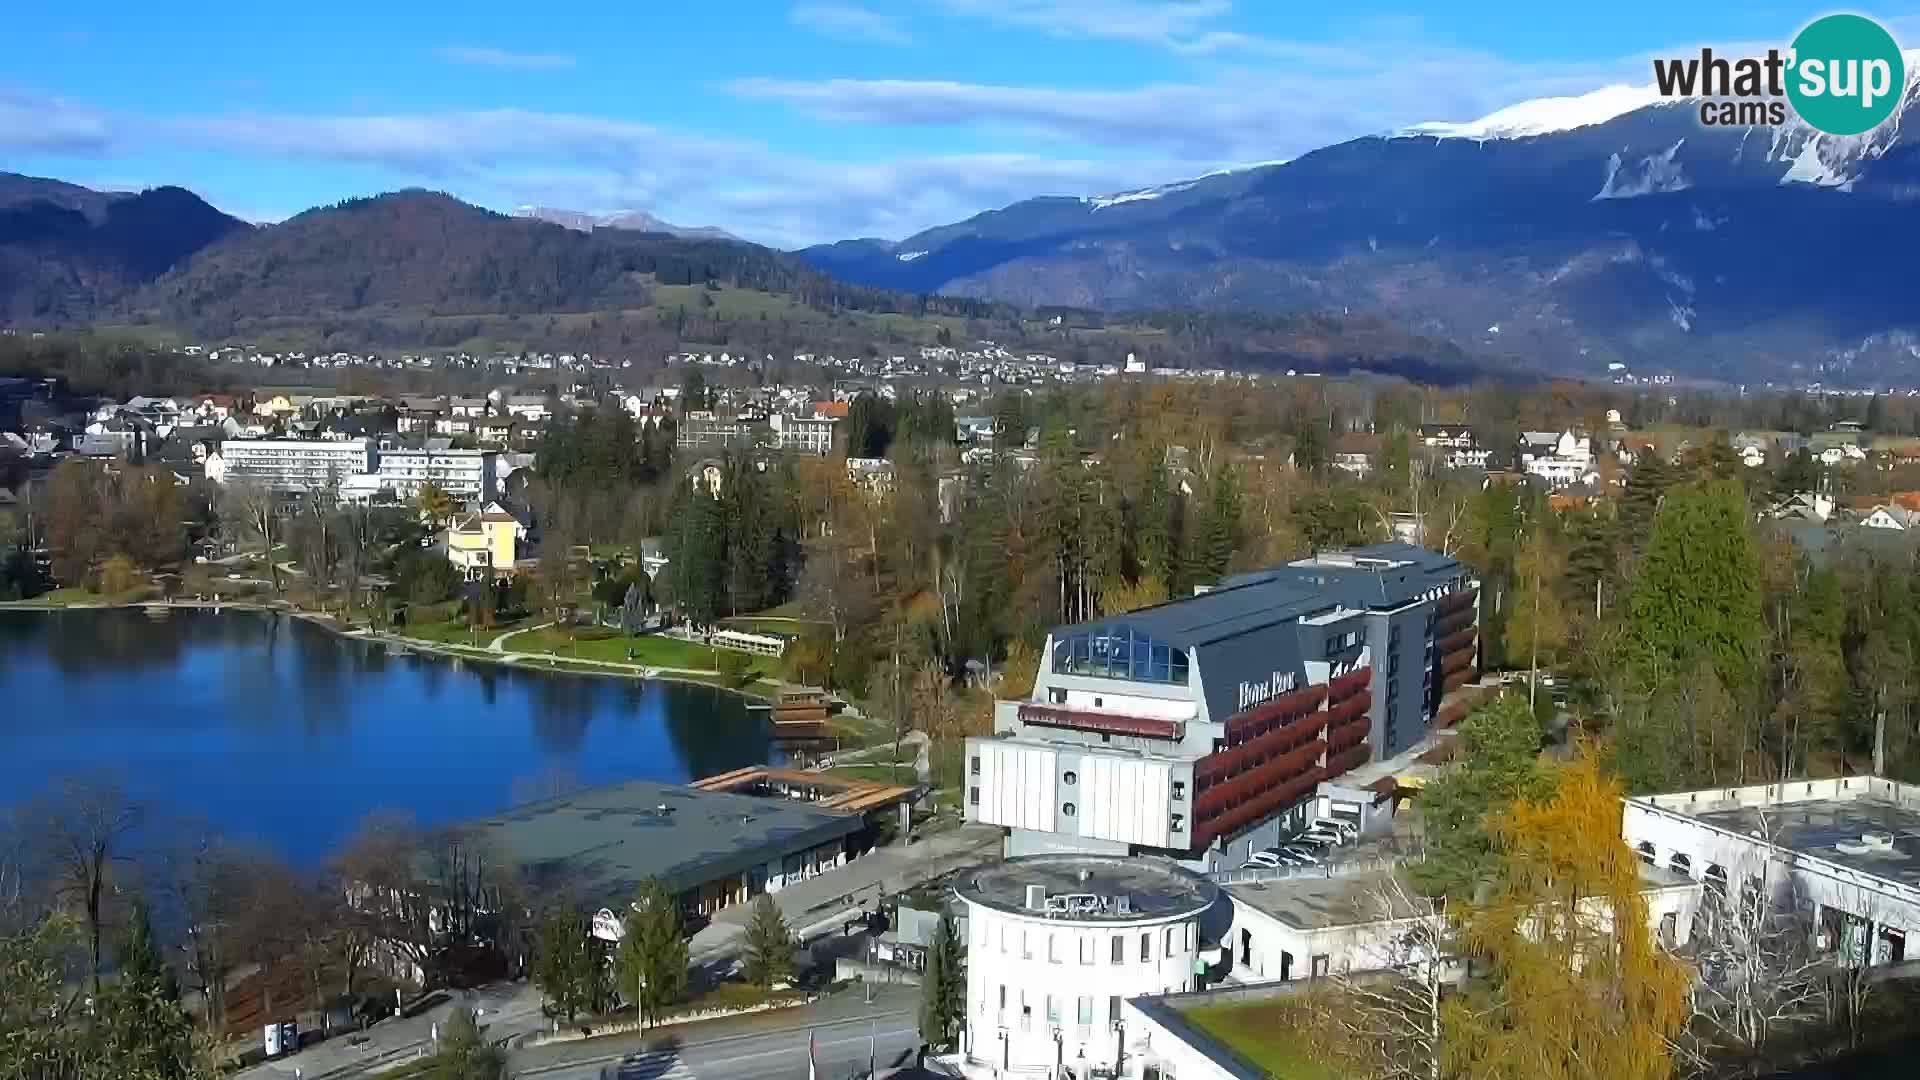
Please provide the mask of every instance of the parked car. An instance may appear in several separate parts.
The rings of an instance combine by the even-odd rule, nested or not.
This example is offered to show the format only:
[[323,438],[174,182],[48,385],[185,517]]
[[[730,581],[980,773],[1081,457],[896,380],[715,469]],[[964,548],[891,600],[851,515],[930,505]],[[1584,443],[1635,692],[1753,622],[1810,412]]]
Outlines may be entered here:
[[1290,846],[1284,850],[1311,865],[1318,865],[1323,861],[1319,852],[1302,845]]
[[1316,824],[1298,835],[1301,839],[1321,839],[1335,845],[1341,845],[1348,842],[1348,837],[1343,832],[1330,826],[1325,827]]
[[1245,867],[1277,868],[1280,864],[1280,860],[1277,854],[1269,849],[1257,852],[1250,853]]

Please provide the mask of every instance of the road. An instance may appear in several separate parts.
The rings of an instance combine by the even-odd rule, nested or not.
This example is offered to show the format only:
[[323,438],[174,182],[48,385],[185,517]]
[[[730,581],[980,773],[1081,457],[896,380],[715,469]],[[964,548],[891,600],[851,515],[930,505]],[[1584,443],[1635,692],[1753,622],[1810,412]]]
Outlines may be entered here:
[[895,1007],[861,1016],[825,1021],[810,1028],[802,1026],[681,1042],[670,1027],[641,1045],[626,1048],[603,1046],[616,1040],[590,1040],[575,1045],[573,1056],[522,1064],[518,1053],[509,1065],[510,1076],[534,1080],[808,1080],[808,1043],[813,1037],[819,1080],[842,1080],[867,1074],[870,1049],[881,1071],[912,1062],[919,1043],[916,1009]]

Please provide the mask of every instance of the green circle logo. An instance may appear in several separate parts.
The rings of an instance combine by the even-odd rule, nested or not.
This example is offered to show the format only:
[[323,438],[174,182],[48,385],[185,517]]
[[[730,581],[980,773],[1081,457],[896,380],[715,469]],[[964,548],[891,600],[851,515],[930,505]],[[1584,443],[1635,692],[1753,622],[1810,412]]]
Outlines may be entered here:
[[1856,135],[1876,127],[1890,116],[1904,93],[1906,76],[1901,50],[1889,32],[1872,20],[1858,15],[1838,14],[1821,17],[1804,28],[1792,42],[1787,94],[1797,114],[1810,126],[1829,135]]

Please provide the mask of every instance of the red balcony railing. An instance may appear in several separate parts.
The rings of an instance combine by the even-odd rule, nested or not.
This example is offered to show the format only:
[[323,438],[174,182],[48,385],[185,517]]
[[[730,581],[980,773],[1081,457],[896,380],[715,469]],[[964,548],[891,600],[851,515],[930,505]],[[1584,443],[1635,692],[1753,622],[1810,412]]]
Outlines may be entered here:
[[1368,761],[1372,750],[1370,745],[1361,743],[1337,754],[1330,754],[1326,766],[1322,771],[1324,779],[1333,779]]
[[1232,778],[1265,756],[1282,752],[1304,739],[1312,740],[1327,724],[1327,712],[1316,710],[1246,743],[1210,754],[1195,763],[1195,783],[1201,789],[1212,783]]
[[1230,741],[1262,733],[1262,728],[1275,723],[1285,723],[1289,715],[1303,713],[1317,708],[1328,692],[1328,686],[1321,684],[1303,688],[1275,698],[1228,718],[1225,724],[1226,734]]
[[1464,608],[1470,607],[1477,596],[1477,590],[1469,589],[1446,594],[1436,601],[1436,609],[1443,618]]
[[1165,739],[1177,741],[1183,737],[1185,724],[1181,721],[1074,709],[1038,704],[1020,704],[1017,715],[1023,723],[1104,733]]

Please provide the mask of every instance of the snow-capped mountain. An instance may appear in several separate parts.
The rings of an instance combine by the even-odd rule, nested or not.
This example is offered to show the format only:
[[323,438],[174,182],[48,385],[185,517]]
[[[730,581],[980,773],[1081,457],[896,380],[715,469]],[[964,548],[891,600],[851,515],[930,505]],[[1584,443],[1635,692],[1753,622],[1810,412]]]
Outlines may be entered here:
[[514,216],[545,221],[578,231],[589,232],[597,228],[611,228],[642,232],[662,233],[682,238],[736,241],[740,239],[717,227],[709,226],[688,227],[671,224],[644,211],[630,210],[607,213],[595,213],[538,206],[522,206],[515,209]]
[[[1569,371],[1603,371],[1610,360],[1739,378],[1822,370],[1866,342],[1920,329],[1920,291],[1907,286],[1907,253],[1920,245],[1920,127],[1905,131],[1920,93],[1920,50],[1908,55],[1909,82],[1892,120],[1859,137],[1825,136],[1792,117],[1778,127],[1703,126],[1699,101],[1660,99],[1649,87],[1609,86],[1584,95],[1523,102],[1471,121],[1434,122],[1330,146],[1293,159],[1092,198],[1043,196],[891,243],[866,239],[804,250],[801,256],[836,275],[867,284],[1039,303],[1114,308],[1189,306],[1285,311],[1337,307],[1388,314],[1415,330]],[[1891,351],[1908,376],[1920,375],[1920,357]]]

